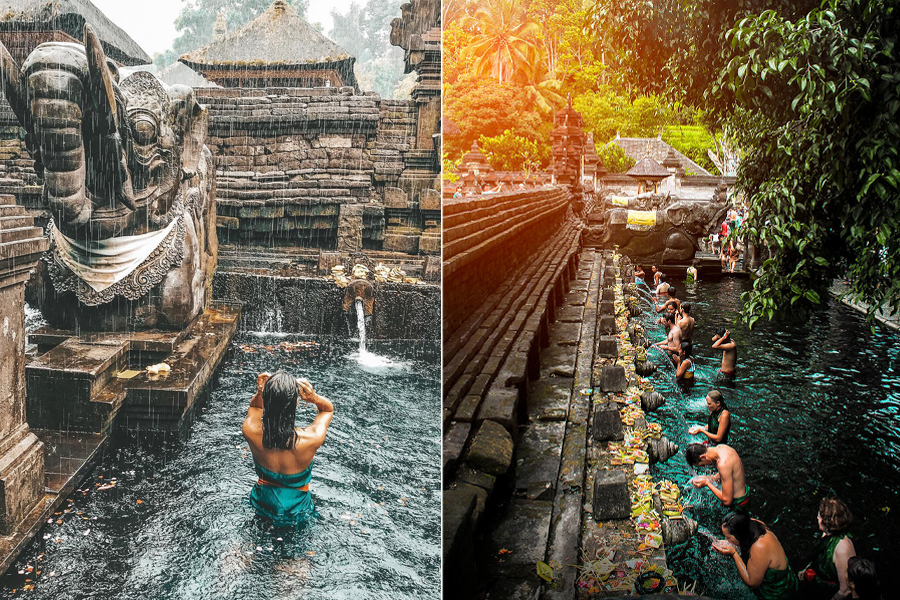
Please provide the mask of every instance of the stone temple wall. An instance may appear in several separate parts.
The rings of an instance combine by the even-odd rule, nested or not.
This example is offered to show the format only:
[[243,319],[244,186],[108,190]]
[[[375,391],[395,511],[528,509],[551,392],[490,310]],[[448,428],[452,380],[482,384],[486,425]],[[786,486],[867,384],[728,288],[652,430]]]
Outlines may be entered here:
[[[415,255],[440,253],[440,187],[439,164],[432,148],[417,148],[417,108],[413,101],[383,100],[376,93],[355,94],[352,88],[330,88],[208,89],[196,89],[199,100],[209,108],[209,146],[217,163],[218,229],[220,243],[253,248],[293,247],[330,249],[351,252],[362,250],[392,251]],[[40,186],[22,138],[22,131],[5,101],[0,103],[0,193],[9,193],[33,212],[43,211]]]
[[374,94],[355,95],[352,88],[274,88],[263,90],[197,90],[200,102],[209,107],[209,145],[217,161],[219,242],[244,246],[294,246],[354,251],[363,249],[435,254],[440,251],[438,182],[432,151],[416,149],[416,108],[412,102],[383,100]]

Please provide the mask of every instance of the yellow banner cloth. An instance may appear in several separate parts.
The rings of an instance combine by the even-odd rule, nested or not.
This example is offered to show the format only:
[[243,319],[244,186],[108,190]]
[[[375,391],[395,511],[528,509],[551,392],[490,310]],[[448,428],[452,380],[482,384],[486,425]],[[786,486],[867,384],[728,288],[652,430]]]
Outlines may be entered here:
[[629,210],[627,214],[627,224],[633,225],[656,226],[656,211],[641,211]]

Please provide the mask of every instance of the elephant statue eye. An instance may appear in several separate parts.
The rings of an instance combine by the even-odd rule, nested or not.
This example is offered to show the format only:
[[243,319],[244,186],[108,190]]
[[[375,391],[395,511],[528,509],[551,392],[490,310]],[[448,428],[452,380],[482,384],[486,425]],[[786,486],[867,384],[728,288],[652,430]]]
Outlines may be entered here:
[[142,116],[134,120],[132,127],[135,141],[138,145],[145,146],[153,144],[157,141],[158,129],[156,123],[146,117]]

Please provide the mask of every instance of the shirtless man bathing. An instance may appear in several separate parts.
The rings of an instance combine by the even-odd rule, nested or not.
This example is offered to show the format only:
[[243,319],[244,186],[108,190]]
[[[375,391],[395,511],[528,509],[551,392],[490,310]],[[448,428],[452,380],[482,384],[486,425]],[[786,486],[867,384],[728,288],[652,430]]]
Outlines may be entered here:
[[[750,491],[746,483],[742,462],[736,451],[729,446],[722,444],[712,447],[705,446],[698,443],[691,443],[686,450],[686,460],[691,467],[715,465],[718,473],[712,476],[696,476],[691,481],[694,486],[699,488],[708,487],[724,506],[734,509],[741,508],[746,509],[750,499]],[[715,483],[719,483],[722,487],[716,487]]]

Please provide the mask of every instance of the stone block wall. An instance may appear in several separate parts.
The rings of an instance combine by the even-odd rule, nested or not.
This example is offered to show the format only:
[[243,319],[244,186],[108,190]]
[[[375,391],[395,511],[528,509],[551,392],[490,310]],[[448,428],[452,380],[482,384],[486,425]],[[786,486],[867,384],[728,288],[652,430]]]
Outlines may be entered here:
[[[384,100],[372,93],[356,95],[351,88],[272,88],[263,90],[197,89],[199,101],[209,108],[209,145],[216,159],[218,175],[218,226],[220,243],[271,248],[277,246],[335,249],[343,251],[386,250],[417,254],[431,250],[427,243],[420,249],[420,239],[428,229],[439,231],[439,214],[422,210],[420,198],[439,185],[432,151],[416,149],[416,110],[412,102]],[[407,195],[405,206],[387,206],[386,195],[396,188]]]
[[[284,332],[345,337],[349,335],[347,314],[343,310],[344,289],[340,288],[331,280],[299,277],[283,277],[219,270],[213,279],[213,294],[216,298],[243,303],[240,326],[243,330]],[[437,324],[441,319],[440,286],[433,285],[375,282],[374,308],[367,337],[378,340],[438,340],[441,332]],[[355,332],[356,314],[348,316]]]
[[[209,111],[208,145],[217,163],[218,230],[220,243],[253,248],[287,247],[333,249],[342,251],[383,250],[415,255],[440,253],[440,167],[434,149],[417,147],[417,107],[414,101],[384,100],[374,93],[356,94],[352,88],[293,88],[237,89],[199,88],[194,92]],[[13,194],[32,214],[46,216],[41,200],[41,184],[33,170],[33,161],[25,148],[22,131],[4,99],[0,98],[0,193]],[[387,204],[388,190],[404,193],[403,203]]]
[[443,298],[444,312],[443,323],[445,339],[452,339],[457,329],[503,280],[529,259],[556,231],[565,218],[570,206],[570,193],[564,188],[546,188],[448,201],[444,202],[444,233],[443,274],[445,283]]

